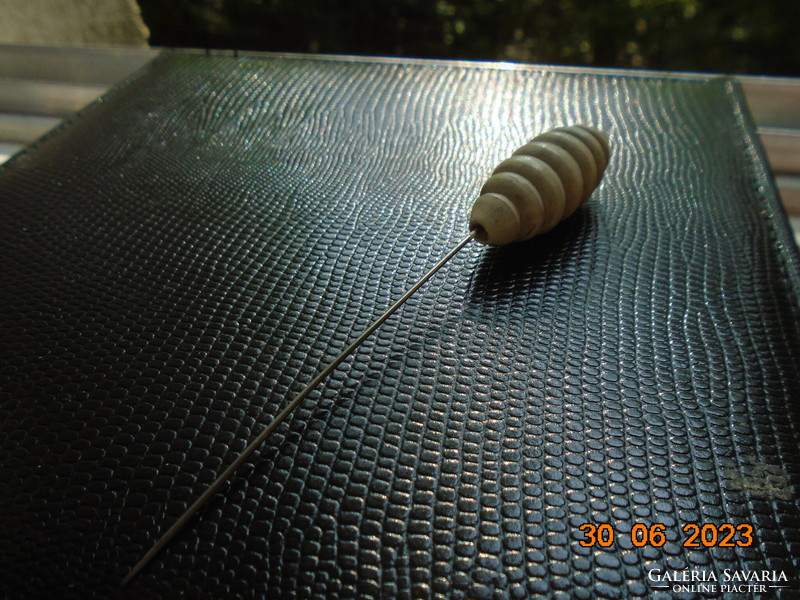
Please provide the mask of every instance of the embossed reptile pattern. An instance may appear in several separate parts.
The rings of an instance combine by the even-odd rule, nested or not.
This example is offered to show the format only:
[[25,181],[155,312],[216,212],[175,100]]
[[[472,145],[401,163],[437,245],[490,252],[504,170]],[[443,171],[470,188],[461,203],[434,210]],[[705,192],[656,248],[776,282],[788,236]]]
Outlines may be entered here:
[[[168,53],[0,170],[0,597],[5,598],[552,598],[692,598],[653,587],[649,569],[783,569],[791,581],[771,596],[789,598],[800,583],[800,466],[798,257],[736,83],[727,80],[687,81],[565,73],[520,67],[289,58],[239,59]],[[469,206],[494,165],[538,132],[576,121],[601,127],[610,134],[613,154],[603,183],[579,212],[548,235],[511,248],[467,247],[309,398],[252,461],[127,588],[119,581],[154,541],[292,396],[465,233]],[[750,548],[686,548],[681,526],[691,523],[751,523],[756,543]],[[610,523],[618,535],[611,547],[581,547],[580,525]],[[666,524],[666,544],[637,548],[629,541],[633,524]]]

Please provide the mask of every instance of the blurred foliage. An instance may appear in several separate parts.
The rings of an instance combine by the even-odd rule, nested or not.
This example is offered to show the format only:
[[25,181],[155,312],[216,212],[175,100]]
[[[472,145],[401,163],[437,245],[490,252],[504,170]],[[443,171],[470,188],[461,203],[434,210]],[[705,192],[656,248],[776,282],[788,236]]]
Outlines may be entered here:
[[139,0],[145,21],[151,30],[151,45],[270,51],[512,61],[548,64],[737,73],[800,75],[800,51],[796,36],[800,30],[800,0],[482,0],[214,0]]

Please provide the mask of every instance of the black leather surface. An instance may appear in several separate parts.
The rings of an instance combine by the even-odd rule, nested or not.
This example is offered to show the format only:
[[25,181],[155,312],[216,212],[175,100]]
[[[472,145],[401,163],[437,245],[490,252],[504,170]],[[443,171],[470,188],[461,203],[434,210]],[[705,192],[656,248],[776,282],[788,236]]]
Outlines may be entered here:
[[[168,55],[0,170],[0,584],[3,598],[641,598],[694,598],[700,594],[656,591],[646,577],[650,569],[785,570],[788,588],[760,594],[706,594],[707,598],[794,597],[800,583],[798,363],[800,359],[798,258],[737,87],[725,79],[696,82],[567,74],[520,68],[289,59],[254,60]],[[536,133],[575,121],[603,127],[610,135],[614,153],[602,185],[576,216],[539,240],[502,250],[470,245],[312,395],[240,476],[127,588],[119,581],[154,541],[296,391],[465,233],[469,205],[495,164]],[[753,524],[756,543],[750,548],[685,548],[682,527],[691,522]],[[628,534],[634,523],[665,523],[668,542],[662,547],[633,548]],[[581,548],[580,524],[611,523],[618,537],[610,548]]]

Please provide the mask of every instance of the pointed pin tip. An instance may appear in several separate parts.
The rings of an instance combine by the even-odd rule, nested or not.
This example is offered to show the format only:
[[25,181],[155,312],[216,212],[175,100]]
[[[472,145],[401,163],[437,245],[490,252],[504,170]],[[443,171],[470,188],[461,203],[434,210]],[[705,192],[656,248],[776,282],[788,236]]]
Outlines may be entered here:
[[126,586],[143,568],[149,561],[152,555],[147,553],[140,561],[136,563],[126,576],[121,580],[120,586],[121,588]]
[[120,587],[125,587],[130,581],[133,577],[134,575],[133,571],[131,571],[123,578],[120,584]]

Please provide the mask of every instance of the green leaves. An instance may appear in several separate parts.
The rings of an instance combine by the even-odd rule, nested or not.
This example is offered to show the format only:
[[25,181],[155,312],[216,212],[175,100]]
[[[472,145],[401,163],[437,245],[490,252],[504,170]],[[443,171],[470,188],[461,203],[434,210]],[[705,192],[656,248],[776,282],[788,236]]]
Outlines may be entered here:
[[310,0],[300,3],[289,0],[138,0],[155,45],[273,51],[509,61],[606,67],[625,67],[715,72],[800,75],[800,45],[796,44],[794,27],[800,20],[800,4],[794,0],[774,0],[755,3],[750,0],[729,0],[722,4],[695,0],[353,0],[343,3],[332,0]]

